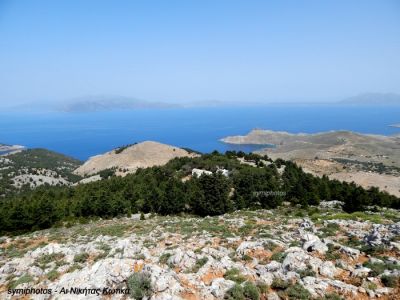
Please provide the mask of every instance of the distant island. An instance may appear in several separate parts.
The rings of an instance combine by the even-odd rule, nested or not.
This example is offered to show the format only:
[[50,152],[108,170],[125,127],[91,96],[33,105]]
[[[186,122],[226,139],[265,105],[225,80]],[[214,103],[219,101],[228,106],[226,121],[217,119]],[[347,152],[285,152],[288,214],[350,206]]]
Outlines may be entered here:
[[391,127],[393,127],[400,128],[400,123],[398,123],[389,125]]
[[339,102],[339,104],[360,105],[399,105],[400,107],[400,96],[399,94],[391,93],[365,93],[345,99]]
[[127,97],[119,96],[88,96],[86,97],[81,97],[66,101],[57,106],[57,110],[67,112],[94,112],[99,111],[122,110],[142,109],[149,108],[175,108],[181,106],[177,104],[169,103],[154,102]]

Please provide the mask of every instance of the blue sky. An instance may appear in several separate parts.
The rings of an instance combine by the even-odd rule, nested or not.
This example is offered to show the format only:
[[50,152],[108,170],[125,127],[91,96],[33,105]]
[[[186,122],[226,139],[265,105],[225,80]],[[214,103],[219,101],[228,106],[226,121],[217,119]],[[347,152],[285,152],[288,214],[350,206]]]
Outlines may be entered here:
[[88,95],[120,95],[150,100],[183,102],[208,100],[237,101],[330,101],[365,92],[400,92],[400,0],[354,1],[251,1],[228,0],[176,1],[114,1],[88,0],[82,1],[0,0],[0,104],[44,100],[55,101]]

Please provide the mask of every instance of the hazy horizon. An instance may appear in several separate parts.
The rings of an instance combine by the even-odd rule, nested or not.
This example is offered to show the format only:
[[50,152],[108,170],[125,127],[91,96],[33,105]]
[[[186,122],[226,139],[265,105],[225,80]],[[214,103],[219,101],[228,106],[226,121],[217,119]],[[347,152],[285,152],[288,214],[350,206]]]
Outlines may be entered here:
[[0,107],[36,102],[60,103],[65,100],[91,95],[116,95],[151,101],[175,103],[190,103],[200,101],[242,102],[255,103],[288,102],[334,102],[367,92],[400,93],[400,3],[396,1],[336,1],[332,2],[294,1],[217,1],[190,2],[186,1],[116,1],[0,1]]

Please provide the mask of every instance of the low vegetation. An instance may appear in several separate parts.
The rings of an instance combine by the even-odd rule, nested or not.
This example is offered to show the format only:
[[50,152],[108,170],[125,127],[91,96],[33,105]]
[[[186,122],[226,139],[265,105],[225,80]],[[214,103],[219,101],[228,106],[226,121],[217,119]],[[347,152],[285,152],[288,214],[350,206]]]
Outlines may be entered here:
[[140,272],[142,273],[135,273],[130,276],[127,280],[127,285],[130,291],[130,294],[132,298],[137,299],[143,299],[146,297],[150,297],[151,295],[151,282],[150,275],[144,272]]

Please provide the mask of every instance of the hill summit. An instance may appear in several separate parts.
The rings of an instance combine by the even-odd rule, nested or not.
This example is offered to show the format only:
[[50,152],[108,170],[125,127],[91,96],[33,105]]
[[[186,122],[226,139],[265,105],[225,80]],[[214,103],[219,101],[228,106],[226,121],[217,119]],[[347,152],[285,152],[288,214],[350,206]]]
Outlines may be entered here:
[[195,154],[183,149],[176,147],[152,141],[145,141],[143,142],[121,147],[100,155],[93,156],[81,166],[75,170],[75,173],[83,176],[95,174],[103,170],[116,168],[120,175],[126,173],[133,173],[138,169],[164,165],[172,159],[179,157],[192,157],[196,156]]

